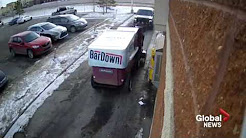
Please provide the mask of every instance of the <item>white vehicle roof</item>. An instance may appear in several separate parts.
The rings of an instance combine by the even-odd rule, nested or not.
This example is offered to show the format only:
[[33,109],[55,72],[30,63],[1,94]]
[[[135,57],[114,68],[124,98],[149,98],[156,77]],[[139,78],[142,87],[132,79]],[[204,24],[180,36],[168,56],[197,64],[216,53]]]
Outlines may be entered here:
[[96,49],[100,49],[117,50],[124,50],[126,49],[133,38],[136,32],[137,31],[132,31],[114,30],[109,30],[105,32],[89,46],[89,48]]
[[129,31],[137,33],[137,31],[140,29],[136,27],[118,27],[117,30],[122,31]]
[[154,9],[150,7],[140,7],[142,8],[138,8],[138,10],[149,10],[154,11]]
[[30,26],[27,28],[29,29],[33,27],[38,27],[42,26],[46,24],[53,24],[49,22],[40,22],[42,23],[38,23]]

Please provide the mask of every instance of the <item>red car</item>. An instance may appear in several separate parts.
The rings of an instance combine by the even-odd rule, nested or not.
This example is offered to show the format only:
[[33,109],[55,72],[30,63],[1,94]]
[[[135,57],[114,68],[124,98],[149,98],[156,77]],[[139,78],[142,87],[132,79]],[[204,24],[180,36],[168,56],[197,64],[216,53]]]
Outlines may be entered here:
[[14,56],[17,54],[29,55],[27,56],[30,58],[34,58],[34,56],[40,55],[50,50],[52,47],[51,39],[47,37],[38,35],[37,33],[30,31],[26,31],[12,36],[9,41],[8,44],[11,55]]

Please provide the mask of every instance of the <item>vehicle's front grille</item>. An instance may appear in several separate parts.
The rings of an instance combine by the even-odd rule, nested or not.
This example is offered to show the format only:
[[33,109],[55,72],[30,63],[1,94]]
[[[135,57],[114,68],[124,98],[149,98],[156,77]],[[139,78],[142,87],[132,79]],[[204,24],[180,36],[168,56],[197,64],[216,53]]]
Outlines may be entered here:
[[149,23],[147,22],[149,22],[149,19],[143,18],[137,18],[137,22]]
[[49,46],[50,42],[45,43],[47,44],[41,45],[44,47]]
[[60,36],[61,38],[67,35],[67,31],[63,32],[62,32]]

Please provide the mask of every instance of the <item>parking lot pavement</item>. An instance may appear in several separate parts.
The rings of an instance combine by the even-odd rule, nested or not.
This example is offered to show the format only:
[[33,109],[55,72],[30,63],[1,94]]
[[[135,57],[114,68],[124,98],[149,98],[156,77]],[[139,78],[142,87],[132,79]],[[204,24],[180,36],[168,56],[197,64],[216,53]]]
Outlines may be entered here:
[[[49,52],[45,54],[34,59],[30,59],[26,56],[21,55],[17,55],[15,58],[11,57],[9,52],[8,45],[9,38],[13,35],[26,30],[29,26],[38,23],[43,22],[47,20],[47,18],[42,18],[38,19],[34,19],[23,24],[17,25],[18,24],[11,26],[7,25],[0,27],[0,70],[1,70],[6,73],[10,81],[11,81],[18,77],[22,75],[22,71],[23,73],[27,68],[31,66],[37,61],[48,54],[52,53],[52,51]],[[80,32],[70,33],[69,31],[69,36],[64,39],[53,43],[53,46],[57,48],[63,43],[68,41],[83,31],[78,31]],[[87,29],[96,24],[104,20],[100,19],[87,19],[88,23]],[[78,15],[79,17],[84,16],[82,15]]]
[[[148,84],[148,67],[147,62],[144,68],[142,68],[136,72],[133,77],[133,91],[129,92],[124,89],[109,89],[103,88],[93,89],[90,83],[91,73],[91,69],[88,65],[87,60],[81,64],[81,66],[75,70],[54,92],[50,97],[46,99],[43,105],[38,109],[30,120],[28,124],[24,129],[27,137],[29,138],[38,137],[53,138],[57,137],[62,138],[89,138],[93,137],[98,138],[102,138],[106,137],[113,138],[148,138],[152,120],[156,89]],[[151,37],[152,31],[145,32],[145,48],[148,48]],[[143,97],[144,105],[139,105],[139,98]]]

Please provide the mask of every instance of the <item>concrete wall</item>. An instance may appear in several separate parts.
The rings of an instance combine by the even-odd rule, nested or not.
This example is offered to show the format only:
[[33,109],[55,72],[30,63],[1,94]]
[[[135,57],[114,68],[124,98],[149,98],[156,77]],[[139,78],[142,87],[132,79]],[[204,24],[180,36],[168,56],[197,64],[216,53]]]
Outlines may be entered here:
[[166,29],[166,25],[168,20],[169,8],[169,0],[155,0],[155,13],[154,20],[155,30],[160,31],[165,31]]

